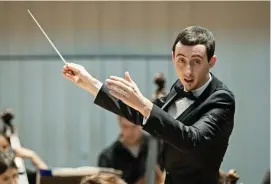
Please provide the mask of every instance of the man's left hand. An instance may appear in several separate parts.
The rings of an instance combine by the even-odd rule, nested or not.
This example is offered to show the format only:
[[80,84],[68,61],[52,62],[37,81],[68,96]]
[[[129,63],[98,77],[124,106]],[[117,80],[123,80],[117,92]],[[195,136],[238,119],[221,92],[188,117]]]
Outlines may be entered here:
[[106,84],[108,88],[111,95],[117,98],[122,101],[127,105],[133,108],[141,113],[144,117],[148,117],[153,105],[152,102],[142,95],[142,94],[136,84],[131,78],[128,72],[125,72],[125,78],[115,77],[117,76],[112,76],[108,79],[106,80]]

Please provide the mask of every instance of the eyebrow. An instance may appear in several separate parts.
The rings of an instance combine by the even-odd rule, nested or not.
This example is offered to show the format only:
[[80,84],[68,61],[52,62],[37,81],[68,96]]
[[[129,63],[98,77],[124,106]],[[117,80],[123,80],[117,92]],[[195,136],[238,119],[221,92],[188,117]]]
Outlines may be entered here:
[[204,58],[200,55],[198,54],[194,54],[196,55],[192,55],[192,57],[198,57],[202,59]]
[[179,53],[175,56],[178,57],[176,56],[181,56],[185,57],[185,55],[181,53]]
[[[204,58],[202,56],[198,54],[194,54],[194,55],[191,56],[194,57],[198,57],[202,59]],[[176,57],[181,56],[185,57],[185,55],[181,53],[178,53],[176,56]]]

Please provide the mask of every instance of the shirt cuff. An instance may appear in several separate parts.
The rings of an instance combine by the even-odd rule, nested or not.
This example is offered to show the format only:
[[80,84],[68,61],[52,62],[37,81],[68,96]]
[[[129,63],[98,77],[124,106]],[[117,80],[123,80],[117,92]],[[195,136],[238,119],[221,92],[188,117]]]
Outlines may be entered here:
[[94,85],[98,92],[99,92],[103,84],[103,82],[102,84],[99,80],[96,84],[95,82]]
[[[103,85],[103,82],[102,84],[99,80],[98,82],[94,84],[94,86],[97,90],[97,94],[98,94],[101,89]],[[94,102],[95,100],[97,96],[98,95],[96,95],[94,99]]]

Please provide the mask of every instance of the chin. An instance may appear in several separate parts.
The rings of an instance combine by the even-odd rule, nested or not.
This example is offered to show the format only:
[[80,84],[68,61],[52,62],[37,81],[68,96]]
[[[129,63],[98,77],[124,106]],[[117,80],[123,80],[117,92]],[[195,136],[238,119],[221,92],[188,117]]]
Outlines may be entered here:
[[133,139],[129,139],[129,143],[132,144],[136,143],[137,141]]
[[184,87],[187,91],[191,91],[195,89],[195,86],[189,85],[185,85]]

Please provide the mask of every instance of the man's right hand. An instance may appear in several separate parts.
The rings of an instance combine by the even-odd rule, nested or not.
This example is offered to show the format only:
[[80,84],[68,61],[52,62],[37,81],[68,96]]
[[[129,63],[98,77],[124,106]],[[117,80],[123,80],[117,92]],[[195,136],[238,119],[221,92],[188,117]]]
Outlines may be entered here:
[[64,77],[70,80],[77,85],[83,89],[91,93],[92,95],[96,96],[102,84],[101,82],[91,76],[83,66],[73,63],[67,63],[63,68],[62,73]]

